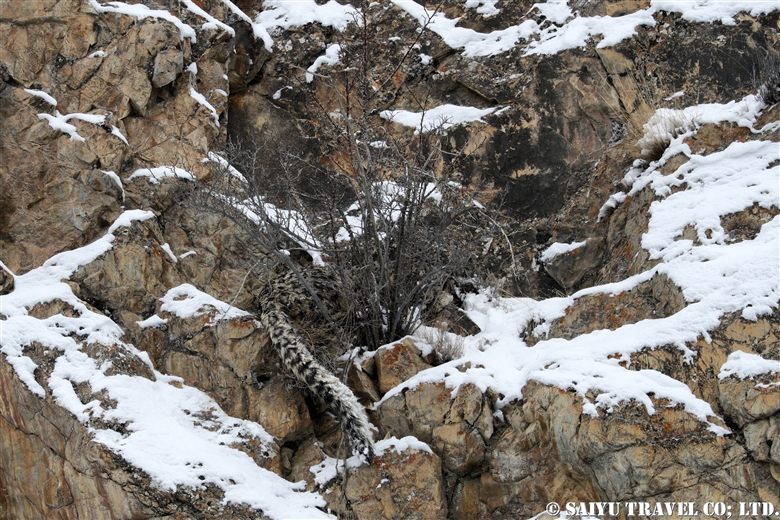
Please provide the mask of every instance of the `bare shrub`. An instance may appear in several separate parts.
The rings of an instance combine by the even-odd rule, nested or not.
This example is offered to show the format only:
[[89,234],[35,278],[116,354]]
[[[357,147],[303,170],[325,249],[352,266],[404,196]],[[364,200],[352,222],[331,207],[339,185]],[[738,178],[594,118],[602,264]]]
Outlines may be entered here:
[[[366,14],[355,17],[349,37],[340,36],[338,60],[317,71],[306,70],[307,80],[325,84],[330,94],[325,106],[314,105],[318,113],[317,136],[328,161],[309,160],[272,137],[229,142],[209,163],[212,169],[209,182],[200,184],[192,199],[198,206],[233,220],[246,232],[260,256],[266,257],[271,268],[292,271],[303,285],[326,323],[350,331],[352,340],[373,349],[412,333],[438,312],[435,301],[449,279],[466,275],[480,242],[473,240],[475,233],[485,236],[498,229],[508,241],[498,218],[492,218],[488,209],[474,202],[476,179],[468,187],[454,181],[459,175],[448,168],[466,149],[473,149],[475,143],[468,142],[459,150],[445,150],[447,121],[417,133],[391,132],[392,126],[378,117],[388,100],[401,95],[417,103],[422,125],[428,105],[405,84],[398,88],[392,80],[416,47],[412,44],[398,62],[386,70],[375,71],[376,31]],[[348,311],[334,317],[328,303],[308,279],[304,264],[313,264],[333,280],[333,289],[349,306]],[[425,23],[414,44],[427,28]]]
[[635,144],[640,148],[641,158],[651,162],[660,159],[674,138],[693,129],[697,126],[697,118],[682,110],[663,108],[657,110],[643,126],[644,134]]
[[[253,164],[255,145],[237,144],[224,150],[229,160],[212,162],[212,177],[191,199],[201,207],[217,212],[237,223],[249,236],[259,253],[297,274],[326,322],[353,329],[356,341],[374,348],[398,339],[413,332],[417,326],[437,313],[436,298],[448,280],[463,273],[472,254],[466,233],[458,230],[458,223],[478,217],[483,210],[475,206],[460,186],[396,156],[388,155],[380,158],[392,174],[379,173],[373,169],[350,176],[337,174],[323,177],[326,182],[310,184],[311,191],[305,193],[289,180],[277,180],[284,188],[273,194],[274,186],[265,181],[266,173],[261,162]],[[307,269],[300,264],[312,263],[331,278],[334,290],[350,308],[337,321],[324,296],[307,279]],[[244,180],[232,173],[232,164],[242,171]]]
[[434,352],[435,358],[437,364],[445,363],[463,357],[465,342],[465,338],[456,334],[448,332],[438,327],[421,327],[417,334],[420,339],[430,346]]

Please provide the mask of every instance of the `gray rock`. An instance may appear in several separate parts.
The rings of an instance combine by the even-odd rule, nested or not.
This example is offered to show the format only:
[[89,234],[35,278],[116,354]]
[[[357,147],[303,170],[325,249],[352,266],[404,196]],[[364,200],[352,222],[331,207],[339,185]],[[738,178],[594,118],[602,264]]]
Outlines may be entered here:
[[168,49],[158,53],[155,59],[152,80],[152,84],[156,89],[172,83],[182,72],[183,68],[183,56],[182,52],[176,49]]

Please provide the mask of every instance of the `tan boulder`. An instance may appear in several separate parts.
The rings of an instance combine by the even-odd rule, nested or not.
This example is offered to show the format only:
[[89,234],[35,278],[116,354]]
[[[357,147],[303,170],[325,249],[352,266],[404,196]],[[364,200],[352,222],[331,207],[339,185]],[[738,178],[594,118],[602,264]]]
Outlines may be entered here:
[[357,397],[365,402],[371,403],[379,401],[381,397],[376,385],[369,375],[361,368],[351,363],[347,369],[347,386],[353,391]]
[[0,480],[2,492],[2,511],[9,518],[40,520],[56,517],[70,519],[82,518],[115,519],[137,516],[156,516],[154,510],[144,503],[146,498],[133,495],[132,485],[124,486],[133,481],[132,473],[115,464],[115,457],[100,445],[91,441],[87,429],[61,407],[31,393],[17,377],[8,363],[2,361],[0,369],[0,414],[4,418],[0,423],[0,468],[15,468],[16,473],[10,475],[4,471]]
[[409,341],[401,341],[391,346],[385,347],[377,351],[375,358],[379,390],[383,394],[430,366],[424,362],[420,355],[420,351]]
[[116,237],[112,248],[94,261],[79,268],[72,279],[79,284],[83,295],[108,307],[113,310],[128,310],[133,312],[150,314],[154,307],[156,299],[162,297],[168,288],[178,285],[183,281],[172,260],[162,247],[160,231],[155,219],[135,223],[130,227],[120,227],[113,233]]
[[767,418],[776,414],[780,411],[780,387],[778,374],[768,374],[763,377],[757,378],[740,379],[736,377],[728,377],[719,381],[718,385],[720,392],[720,402],[726,415],[732,420],[741,426],[753,421]]
[[287,442],[299,440],[312,434],[313,430],[313,424],[303,396],[297,389],[288,387],[281,378],[277,378],[258,390],[249,390],[247,417],[263,426],[269,433],[283,442]]
[[159,88],[169,84],[175,80],[178,75],[182,73],[183,67],[183,56],[182,52],[176,49],[168,49],[158,53],[155,58],[152,79],[152,84],[155,88]]
[[456,474],[466,474],[483,461],[486,453],[485,443],[481,435],[474,429],[470,427],[464,422],[435,427],[432,432],[432,447],[440,456],[445,467]]
[[448,418],[448,421],[452,423],[463,421],[472,427],[476,428],[486,442],[491,438],[494,430],[492,409],[488,398],[473,383],[468,383],[458,387],[456,396],[453,398]]
[[98,126],[82,121],[72,120],[80,135],[90,136],[90,143],[75,141],[39,118],[37,114],[53,112],[52,107],[46,102],[19,89],[8,88],[0,92],[0,132],[4,137],[3,160],[0,166],[0,258],[14,272],[21,274],[58,252],[83,245],[95,239],[121,212],[122,193],[115,182],[101,170],[101,158],[111,165],[116,157],[123,157],[121,141]]
[[325,455],[317,443],[316,438],[312,437],[302,442],[301,446],[296,450],[291,460],[291,467],[289,476],[289,480],[296,482],[305,481],[307,490],[312,491],[315,487],[314,474],[311,472],[311,468],[321,463],[325,460]]
[[345,493],[359,519],[392,520],[400,518],[433,520],[447,518],[447,504],[444,492],[440,459],[435,454],[413,448],[407,448],[399,452],[394,448],[388,448],[383,453],[378,455],[373,464],[361,466],[351,472],[345,488]]

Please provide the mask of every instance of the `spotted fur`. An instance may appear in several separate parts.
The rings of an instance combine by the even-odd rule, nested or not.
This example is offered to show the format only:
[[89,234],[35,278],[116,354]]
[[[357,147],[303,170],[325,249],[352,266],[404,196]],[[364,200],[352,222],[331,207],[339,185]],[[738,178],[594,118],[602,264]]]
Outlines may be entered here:
[[[315,359],[291,323],[290,317],[301,317],[312,316],[317,312],[310,295],[293,273],[287,273],[276,278],[272,283],[271,290],[262,298],[260,320],[268,332],[272,343],[276,349],[283,364],[296,379],[303,383],[339,417],[346,431],[353,450],[371,462],[374,457],[374,447],[371,429],[365,410],[350,389],[319,363]],[[339,295],[333,290],[333,283],[321,269],[309,269],[305,276],[315,290],[329,312],[338,312]]]

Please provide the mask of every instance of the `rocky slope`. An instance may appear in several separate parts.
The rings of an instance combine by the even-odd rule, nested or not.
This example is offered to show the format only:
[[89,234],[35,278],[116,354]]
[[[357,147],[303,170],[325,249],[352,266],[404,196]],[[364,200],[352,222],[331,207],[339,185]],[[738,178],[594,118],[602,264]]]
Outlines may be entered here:
[[[659,1],[521,2],[453,0],[431,5],[391,1],[357,3],[205,0],[122,3],[93,0],[13,1],[0,4],[0,518],[520,518],[542,513],[548,503],[611,501],[628,502],[724,502],[768,502],[780,511],[780,317],[778,309],[778,152],[780,108],[753,95],[779,61],[762,60],[779,43],[777,2],[681,3]],[[343,158],[325,114],[337,113],[346,58],[354,48],[372,50],[365,81],[382,94],[367,117],[412,150],[422,134],[446,151],[432,169],[450,172],[484,204],[500,208],[502,236],[474,235],[483,252],[474,265],[515,299],[490,291],[454,295],[462,305],[438,321],[465,339],[431,329],[344,364],[348,383],[371,410],[380,454],[372,464],[339,460],[339,425],[312,396],[289,383],[252,311],[264,277],[250,273],[256,251],[250,239],[228,219],[185,203],[192,187],[210,177],[208,155],[229,138],[265,140],[327,170]],[[425,131],[437,114],[439,131]],[[442,364],[441,350],[457,358]]]

